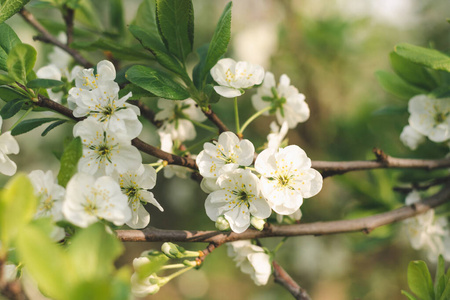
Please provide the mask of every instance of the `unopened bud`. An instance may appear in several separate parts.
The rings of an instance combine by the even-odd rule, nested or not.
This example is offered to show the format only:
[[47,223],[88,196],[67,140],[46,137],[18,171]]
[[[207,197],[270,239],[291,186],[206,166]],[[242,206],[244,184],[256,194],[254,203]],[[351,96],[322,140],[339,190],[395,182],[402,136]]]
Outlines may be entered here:
[[215,226],[217,229],[223,231],[228,230],[230,229],[230,225],[228,221],[223,216],[219,216],[216,221]]
[[251,226],[252,224],[254,228],[261,231],[264,227],[265,221],[266,220],[255,217],[252,216],[251,219]]
[[162,245],[161,250],[166,256],[173,259],[176,258],[180,258],[184,257],[184,255],[185,249],[173,243],[167,242]]

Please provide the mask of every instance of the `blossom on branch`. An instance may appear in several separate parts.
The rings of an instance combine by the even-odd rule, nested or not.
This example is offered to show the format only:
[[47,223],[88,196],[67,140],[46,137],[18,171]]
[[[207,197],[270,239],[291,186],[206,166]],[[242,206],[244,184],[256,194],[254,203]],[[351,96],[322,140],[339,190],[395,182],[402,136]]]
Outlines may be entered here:
[[412,150],[416,150],[419,145],[425,141],[425,136],[409,125],[408,125],[403,128],[403,130],[400,135],[400,140],[402,141],[404,145],[408,147]]
[[142,158],[138,150],[132,145],[130,140],[104,129],[101,124],[92,119],[87,119],[74,125],[73,136],[80,136],[83,146],[83,155],[79,161],[78,166],[79,171],[93,175],[111,175],[115,169],[118,173],[123,173],[130,169],[136,169],[142,164]]
[[134,229],[143,228],[149,224],[150,220],[150,215],[144,207],[143,204],[150,203],[157,207],[160,211],[164,211],[164,210],[154,197],[153,193],[148,190],[151,189],[155,186],[157,177],[155,169],[147,165],[142,165],[137,169],[129,170],[125,173],[119,175],[118,180],[122,191],[128,198],[128,202],[132,215],[130,220],[126,224]]
[[252,96],[252,103],[256,110],[261,110],[269,106],[272,106],[270,110],[264,113],[266,115],[275,113],[278,123],[281,124],[286,121],[291,129],[296,127],[298,123],[306,122],[310,115],[309,105],[305,101],[305,96],[301,93],[294,86],[290,85],[290,80],[288,76],[284,74],[280,77],[280,81],[277,87],[275,82],[274,75],[267,71],[263,83],[257,90],[257,94]]
[[[10,130],[0,135],[0,173],[5,174],[3,175],[11,176],[15,174],[17,169],[17,165],[6,155],[10,154],[19,154],[19,146],[17,142],[13,136],[12,136]],[[2,126],[3,120],[0,115],[0,129]]]
[[221,215],[230,223],[231,230],[237,233],[243,233],[250,225],[252,216],[264,219],[270,216],[271,210],[268,204],[261,194],[259,189],[257,176],[253,174],[250,170],[237,169],[222,175],[217,179],[217,185],[221,188],[209,194],[205,202],[206,213],[211,220],[216,221]]
[[410,126],[423,135],[427,136],[432,142],[443,142],[450,139],[450,104],[449,99],[432,99],[424,95],[418,95],[410,99],[408,106],[408,109],[410,114],[409,121]]
[[323,181],[321,174],[311,167],[311,161],[303,150],[299,147],[295,145],[291,145],[284,148],[281,148],[276,152],[270,149],[266,149],[259,154],[255,162],[256,171],[261,174],[260,183],[262,193],[266,198],[270,206],[276,213],[284,215],[292,214],[298,210],[302,204],[304,198],[309,198],[315,195],[321,190]]
[[220,95],[226,98],[233,98],[243,94],[243,90],[259,84],[263,81],[264,75],[264,70],[261,66],[242,61],[237,62],[230,58],[226,58],[218,61],[216,65],[211,68],[210,73],[213,78],[220,86],[214,86],[214,90]]
[[271,273],[271,261],[270,256],[266,253],[262,247],[255,245],[251,244],[250,240],[244,240],[240,241],[232,242],[227,244],[228,248],[228,256],[232,257],[236,264],[240,268],[243,273],[249,274],[257,286],[268,284],[267,283]]
[[67,184],[66,194],[62,209],[63,213],[67,220],[77,226],[85,228],[99,220],[106,220],[118,226],[122,225],[130,220],[131,216],[131,212],[128,206],[128,201],[127,196],[122,193],[119,184],[112,178],[108,176],[104,176],[96,179],[91,175],[83,173],[76,173]]

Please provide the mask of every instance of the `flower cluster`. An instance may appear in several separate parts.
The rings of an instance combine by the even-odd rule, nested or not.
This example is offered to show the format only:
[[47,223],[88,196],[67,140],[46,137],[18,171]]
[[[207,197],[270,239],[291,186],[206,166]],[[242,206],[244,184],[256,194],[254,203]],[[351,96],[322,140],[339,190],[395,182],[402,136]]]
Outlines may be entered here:
[[408,109],[410,114],[409,121],[409,125],[405,126],[400,136],[401,141],[412,150],[415,150],[420,144],[424,142],[426,137],[430,140],[437,143],[449,141],[450,137],[450,104],[449,99],[432,99],[425,95],[418,95],[410,99],[408,106]]

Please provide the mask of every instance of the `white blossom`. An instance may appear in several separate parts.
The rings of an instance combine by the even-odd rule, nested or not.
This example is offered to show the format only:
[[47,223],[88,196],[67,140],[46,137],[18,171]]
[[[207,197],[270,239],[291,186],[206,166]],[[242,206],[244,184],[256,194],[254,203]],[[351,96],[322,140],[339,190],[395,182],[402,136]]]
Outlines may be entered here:
[[[184,179],[188,178],[188,177],[191,172],[188,168],[182,166],[174,165],[168,165],[164,167],[163,172],[165,178],[171,178],[174,176]],[[162,150],[169,153],[173,153],[173,140],[170,134],[169,134],[162,132],[158,132],[159,136],[160,136],[161,146],[161,150]]]
[[205,202],[206,213],[211,220],[216,221],[222,214],[229,223],[231,228],[234,232],[241,233],[245,231],[250,226],[251,216],[253,216],[264,219],[270,216],[271,210],[265,199],[261,195],[258,184],[258,178],[249,170],[238,169],[224,174],[218,178],[217,183],[220,189],[209,194]]
[[142,129],[142,125],[138,118],[140,114],[139,108],[126,102],[129,97],[131,97],[131,92],[119,99],[118,96],[119,88],[115,82],[111,81],[102,84],[92,91],[72,89],[69,93],[76,98],[76,106],[73,111],[73,116],[80,118],[85,116],[94,119],[102,124],[104,128],[116,134],[123,135],[130,139],[137,137],[140,133]]
[[287,121],[283,121],[281,128],[278,126],[276,122],[271,122],[270,126],[271,132],[267,137],[268,143],[268,149],[272,149],[272,150],[276,151],[280,148],[281,144],[287,133],[289,129]]
[[409,125],[408,125],[403,128],[403,130],[400,135],[400,140],[402,141],[404,145],[408,147],[412,150],[416,150],[419,145],[425,141],[425,136],[419,132]]
[[215,91],[220,95],[227,98],[233,98],[243,94],[243,89],[249,88],[262,83],[264,76],[264,70],[261,66],[242,61],[237,62],[230,58],[226,58],[218,61],[216,65],[210,71],[212,77],[220,86],[214,86]]
[[204,150],[200,152],[196,159],[200,174],[204,177],[209,178],[215,178],[219,177],[221,168],[228,164],[235,168],[239,166],[248,166],[253,162],[254,154],[254,146],[248,139],[240,140],[233,132],[224,132],[220,134],[217,142],[209,143],[210,142],[204,144]]
[[271,261],[269,255],[265,253],[264,249],[256,245],[251,244],[251,242],[247,240],[243,240],[241,241],[232,242],[227,244],[228,248],[228,256],[232,257],[236,264],[240,268],[243,273],[249,274],[257,286],[268,284],[267,283],[271,273]]
[[80,136],[83,146],[83,155],[79,161],[78,166],[78,171],[94,175],[111,175],[115,169],[118,173],[124,173],[130,169],[138,169],[142,162],[142,158],[139,152],[135,147],[131,145],[131,141],[115,134],[107,130],[104,130],[102,125],[93,119],[87,119],[74,125],[73,136]]
[[180,101],[161,99],[159,99],[158,106],[161,110],[155,116],[155,120],[164,122],[158,131],[163,133],[170,134],[173,140],[183,141],[188,140],[193,140],[196,136],[196,132],[193,124],[190,120],[201,122],[206,121],[206,116],[202,113],[201,109],[197,107],[195,101],[191,99],[188,99]]
[[[427,253],[428,259],[433,262],[437,260],[438,255],[444,253],[444,247],[443,238],[450,235],[450,231],[446,228],[447,224],[445,218],[440,218],[435,221],[435,214],[433,209],[429,209],[426,213],[418,215],[415,217],[407,219],[403,222],[406,224],[407,234],[411,244],[412,248],[417,249],[415,250],[424,249]],[[421,200],[420,194],[414,190],[407,196],[405,201],[406,205],[410,205]]]
[[[82,67],[76,66],[69,72],[66,66],[63,70],[54,64],[51,64],[46,66],[42,67],[36,72],[36,76],[39,78],[56,80],[63,81],[72,82],[79,71],[82,70]],[[50,99],[56,102],[60,103],[65,93],[64,90],[55,91],[51,88],[46,89]]]
[[[17,169],[17,165],[6,155],[13,154],[19,154],[19,146],[17,142],[13,136],[12,136],[10,130],[0,135],[0,173],[5,174],[3,175],[11,176],[15,174]],[[1,128],[3,121],[0,115],[0,128]]]
[[271,208],[278,214],[287,215],[294,213],[299,209],[303,202],[303,198],[309,198],[317,194],[321,190],[323,180],[321,174],[311,167],[311,161],[300,147],[293,145],[284,148],[280,148],[277,152],[267,149],[261,152],[258,156],[255,162],[256,171],[261,174],[260,183],[262,192],[268,201]]
[[122,225],[130,220],[131,216],[131,212],[128,206],[128,201],[127,196],[122,193],[119,184],[112,178],[108,176],[104,176],[96,179],[91,175],[83,173],[76,173],[67,184],[66,195],[62,209],[64,215],[68,221],[80,227],[84,228],[102,219],[113,223],[118,226]]
[[442,142],[447,141],[450,137],[450,99],[433,99],[429,98],[425,95],[419,95],[410,99],[408,109],[410,113],[409,122],[410,126],[423,135],[427,136],[432,142]]
[[281,124],[286,121],[291,129],[296,127],[298,123],[306,122],[310,115],[309,105],[305,101],[305,96],[301,93],[294,86],[290,85],[290,80],[288,76],[284,74],[280,77],[280,81],[277,87],[275,82],[274,75],[267,71],[263,83],[257,90],[257,94],[252,96],[252,103],[256,110],[261,110],[271,105],[271,110],[266,112],[263,114],[275,113],[278,123]]
[[300,207],[298,210],[291,214],[287,215],[276,214],[276,218],[278,223],[282,223],[284,218],[287,218],[290,222],[295,221],[300,221],[301,217],[302,217],[302,213]]
[[17,278],[18,268],[15,264],[6,262],[3,266],[2,269],[2,280],[5,282],[11,282],[16,280]]
[[137,170],[128,170],[126,173],[120,174],[118,179],[122,191],[128,198],[128,204],[131,210],[132,217],[126,224],[134,229],[146,227],[150,221],[150,215],[144,207],[143,204],[150,203],[157,207],[160,211],[164,210],[154,197],[153,193],[148,190],[151,189],[156,185],[156,171],[151,167],[147,165],[141,165]]
[[159,285],[156,283],[152,283],[156,279],[155,275],[151,275],[148,277],[142,279],[141,280],[137,274],[138,273],[133,273],[131,277],[131,290],[134,296],[139,297],[145,297],[150,294],[152,295],[153,294],[157,293],[160,289]]

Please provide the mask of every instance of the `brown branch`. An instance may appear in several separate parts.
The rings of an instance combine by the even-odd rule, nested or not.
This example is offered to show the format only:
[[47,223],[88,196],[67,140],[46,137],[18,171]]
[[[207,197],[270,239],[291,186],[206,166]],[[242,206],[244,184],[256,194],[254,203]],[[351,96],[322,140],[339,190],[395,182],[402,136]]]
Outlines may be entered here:
[[412,159],[396,158],[388,155],[378,149],[373,149],[378,159],[371,161],[345,161],[341,162],[319,161],[312,161],[312,167],[322,171],[322,175],[324,178],[335,175],[342,174],[352,171],[385,168],[414,168],[430,170],[440,168],[445,168],[450,167],[450,159],[439,159],[435,160],[419,159]]
[[325,235],[360,231],[365,233],[369,233],[376,228],[385,225],[400,221],[424,213],[433,208],[448,202],[450,198],[450,184],[447,184],[441,191],[430,197],[420,202],[409,206],[405,206],[391,211],[357,219],[295,224],[291,225],[270,225],[261,231],[250,229],[240,234],[232,232],[210,231],[167,230],[148,228],[141,230],[117,230],[116,232],[119,239],[123,241],[134,242],[165,242],[169,241],[174,242],[202,242],[213,243],[217,245],[238,240],[243,240],[259,238],[276,237],[312,235]]
[[297,284],[285,270],[275,261],[272,262],[273,269],[274,281],[282,286],[286,289],[293,295],[295,299],[300,300],[311,300],[311,299],[307,292]]
[[205,115],[210,121],[214,123],[219,130],[219,133],[230,131],[228,128],[221,120],[212,110],[210,106],[208,111],[204,110],[202,110]]
[[74,20],[74,18],[75,10],[74,10],[70,8],[66,5],[64,5],[63,8],[63,18],[65,22],[66,26],[66,32],[67,38],[66,45],[69,46],[73,41]]
[[411,186],[398,187],[394,187],[393,190],[397,192],[404,193],[409,193],[413,191],[414,190],[426,190],[434,186],[443,184],[449,181],[450,180],[450,176],[444,176],[446,177],[442,177],[433,179],[426,183],[422,184],[416,183],[412,183]]
[[34,40],[39,40],[43,42],[52,44],[62,49],[72,56],[78,63],[86,68],[90,68],[94,65],[88,61],[77,51],[73,49],[61,42],[57,39],[44,28],[34,17],[30,12],[23,8],[20,12],[20,14],[24,19],[28,23],[38,31],[42,35],[33,37]]

